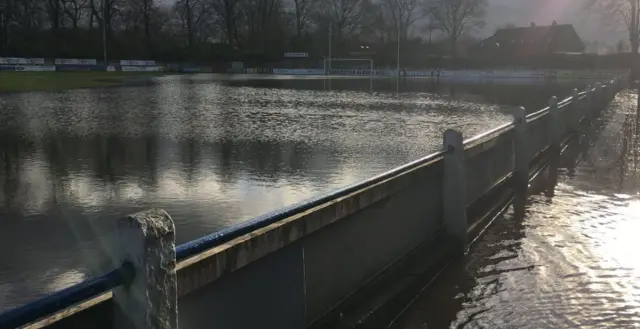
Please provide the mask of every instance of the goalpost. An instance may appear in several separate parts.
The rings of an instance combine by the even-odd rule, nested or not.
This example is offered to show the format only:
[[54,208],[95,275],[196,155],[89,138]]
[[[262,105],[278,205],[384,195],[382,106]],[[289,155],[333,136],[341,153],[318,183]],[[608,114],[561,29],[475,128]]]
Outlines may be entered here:
[[[325,74],[330,77],[333,75],[350,76],[369,76],[371,88],[373,87],[373,76],[375,75],[373,59],[344,58],[325,58],[323,63]],[[336,63],[347,64],[346,67],[341,67],[337,68],[334,66]]]

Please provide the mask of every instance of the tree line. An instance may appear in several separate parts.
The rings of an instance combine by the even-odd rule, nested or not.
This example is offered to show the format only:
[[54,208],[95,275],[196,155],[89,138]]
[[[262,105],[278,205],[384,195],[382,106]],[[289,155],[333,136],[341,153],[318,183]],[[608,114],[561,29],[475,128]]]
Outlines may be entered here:
[[488,0],[0,0],[0,56],[63,58],[103,58],[103,37],[109,59],[152,59],[164,61],[181,61],[202,62],[281,58],[284,52],[305,52],[317,57],[327,53],[330,41],[336,56],[344,55],[361,44],[375,45],[376,51],[386,53],[392,58],[398,43],[408,48],[413,44],[426,44],[425,36],[436,35],[437,40],[443,40],[445,50],[455,55],[458,41],[482,26]]

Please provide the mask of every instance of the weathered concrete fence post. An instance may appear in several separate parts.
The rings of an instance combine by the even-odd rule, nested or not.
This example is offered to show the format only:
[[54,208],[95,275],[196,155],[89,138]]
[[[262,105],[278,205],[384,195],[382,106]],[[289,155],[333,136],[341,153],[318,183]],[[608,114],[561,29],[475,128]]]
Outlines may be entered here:
[[177,284],[176,269],[175,228],[174,223],[168,213],[160,209],[153,209],[131,215],[121,219],[118,224],[118,238],[116,249],[122,263],[130,263],[135,271],[134,276],[128,285],[116,287],[113,291],[113,297],[115,309],[114,329],[177,329]]
[[601,82],[597,82],[596,84],[595,99],[596,99],[595,104],[595,114],[596,116],[600,114],[603,110],[604,106],[604,98],[605,100],[604,94],[603,85]]
[[550,119],[548,128],[550,136],[549,146],[551,150],[556,151],[560,149],[561,140],[562,136],[562,129],[563,123],[559,114],[558,103],[557,97],[552,96],[549,101],[549,111]]
[[570,116],[569,128],[573,132],[579,131],[579,123],[581,116],[581,104],[580,99],[579,92],[577,88],[575,88],[572,93],[571,98],[572,96],[572,101],[569,110],[571,111]]
[[608,82],[603,84],[603,101],[606,103],[610,102],[611,98],[610,99],[611,93],[612,81]]
[[585,112],[585,117],[592,119],[593,117],[593,107],[594,109],[593,102],[593,97],[592,86],[588,85],[586,89],[585,105],[584,108]]
[[443,214],[447,234],[455,241],[457,253],[462,254],[466,251],[467,245],[467,232],[468,226],[466,212],[466,193],[464,161],[464,151],[463,140],[461,132],[451,129],[444,131],[443,140],[443,147],[445,151],[444,160],[443,195]]
[[529,138],[527,134],[527,126],[526,111],[524,107],[516,107],[513,114],[515,127],[514,151],[515,157],[514,164],[514,177],[517,189],[521,191],[526,191],[528,184],[529,167],[531,155],[529,145]]

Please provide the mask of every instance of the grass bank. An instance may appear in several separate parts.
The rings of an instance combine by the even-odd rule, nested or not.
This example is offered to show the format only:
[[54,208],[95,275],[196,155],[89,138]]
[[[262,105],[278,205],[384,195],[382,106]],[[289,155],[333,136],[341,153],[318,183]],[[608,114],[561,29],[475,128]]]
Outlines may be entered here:
[[15,92],[48,91],[55,91],[85,88],[108,87],[119,86],[146,82],[151,77],[163,76],[164,72],[0,72],[0,93]]

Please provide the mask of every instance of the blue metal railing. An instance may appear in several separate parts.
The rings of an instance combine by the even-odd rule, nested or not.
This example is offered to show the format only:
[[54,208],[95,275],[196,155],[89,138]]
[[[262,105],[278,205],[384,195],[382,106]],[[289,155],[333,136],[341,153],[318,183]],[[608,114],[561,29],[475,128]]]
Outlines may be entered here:
[[[293,215],[303,212],[332,200],[374,185],[402,173],[438,159],[444,155],[446,151],[440,151],[396,168],[364,181],[298,203],[257,217],[253,219],[178,246],[176,250],[176,260],[181,261],[209,249],[213,248],[256,230],[263,228]],[[114,288],[127,283],[136,275],[132,264],[126,263],[120,268],[112,271],[100,277],[72,286],[10,311],[0,314],[0,328],[14,328],[26,325],[65,309],[73,305],[104,293]],[[499,135],[513,128],[513,123],[507,123],[465,141],[465,145],[476,143],[490,136]],[[526,116],[529,120],[533,120],[548,113],[549,108],[547,107]],[[570,97],[559,102],[559,106],[565,106],[572,102],[574,98]],[[588,91],[582,91],[577,99],[583,99]],[[595,91],[593,87],[590,91]]]
[[135,271],[133,265],[129,263],[125,263],[119,268],[97,278],[92,279],[59,291],[25,305],[0,314],[0,328],[4,329],[20,327],[34,322],[46,316],[56,313],[73,305],[91,298],[106,292],[116,287],[131,281],[135,275]]
[[305,211],[332,200],[371,186],[404,172],[420,166],[444,156],[444,152],[440,151],[396,168],[364,181],[342,188],[338,190],[306,200],[301,202],[260,216],[253,219],[181,245],[176,248],[176,260],[180,261],[249,233],[258,229],[260,229],[291,216]]

